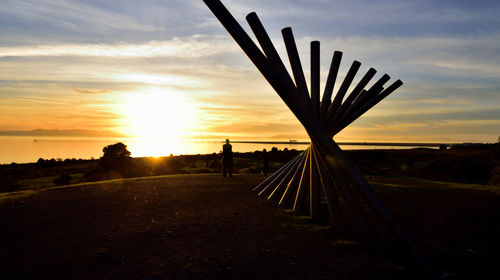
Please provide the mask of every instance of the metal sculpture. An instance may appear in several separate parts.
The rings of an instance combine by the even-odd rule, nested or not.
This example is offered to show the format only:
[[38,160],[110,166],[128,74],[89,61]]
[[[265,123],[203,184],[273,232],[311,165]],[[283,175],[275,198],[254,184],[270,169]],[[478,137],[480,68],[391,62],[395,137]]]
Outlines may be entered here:
[[282,34],[293,74],[292,79],[256,13],[252,12],[246,18],[262,49],[258,47],[219,0],[203,0],[206,4],[305,128],[311,140],[311,145],[303,152],[286,164],[253,189],[269,199],[277,199],[280,206],[288,206],[297,211],[309,194],[309,214],[314,219],[320,216],[320,201],[322,196],[326,199],[331,223],[334,227],[349,213],[369,241],[377,244],[377,233],[374,224],[379,222],[404,244],[425,267],[430,269],[430,265],[419,246],[400,225],[383,202],[376,194],[362,175],[333,139],[334,136],[402,85],[400,79],[383,88],[390,78],[386,73],[368,89],[364,89],[377,72],[371,67],[347,96],[347,93],[361,64],[355,60],[350,67],[333,100],[332,95],[343,52],[338,51],[334,52],[322,97],[320,102],[320,43],[316,41],[311,42],[310,95],[292,31],[289,27],[282,29]]

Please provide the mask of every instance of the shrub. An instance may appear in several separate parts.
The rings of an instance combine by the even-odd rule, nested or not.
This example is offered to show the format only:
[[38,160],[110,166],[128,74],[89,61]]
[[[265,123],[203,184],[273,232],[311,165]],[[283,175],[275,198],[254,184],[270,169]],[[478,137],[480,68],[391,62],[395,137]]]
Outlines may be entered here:
[[54,185],[59,186],[63,185],[67,185],[70,184],[73,178],[69,175],[65,173],[64,173],[58,178],[53,180]]

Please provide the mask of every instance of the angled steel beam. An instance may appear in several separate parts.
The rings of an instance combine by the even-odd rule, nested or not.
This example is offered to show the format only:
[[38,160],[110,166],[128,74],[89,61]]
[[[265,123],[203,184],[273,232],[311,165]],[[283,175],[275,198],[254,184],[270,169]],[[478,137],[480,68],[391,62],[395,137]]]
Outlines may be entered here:
[[357,61],[353,61],[353,62],[346,75],[332,103],[328,109],[327,115],[325,119],[325,121],[331,121],[339,108],[340,108],[343,99],[350,85],[361,65],[361,63]]
[[286,168],[281,170],[279,174],[275,177],[260,191],[258,195],[260,196],[269,194],[270,192],[274,190],[274,189],[288,173],[293,167],[296,162],[300,160],[300,154],[299,156],[294,158],[293,160],[289,162],[289,164]]
[[387,88],[370,100],[360,108],[353,113],[347,120],[335,127],[332,131],[332,135],[335,135],[346,127],[377,104],[402,85],[402,81],[397,80]]
[[342,56],[342,52],[336,50],[333,55],[328,74],[322,99],[321,106],[321,118],[322,124],[325,119],[328,112],[328,108],[331,103],[331,99],[340,64]]
[[332,125],[330,125],[330,129],[350,118],[352,115],[370,100],[374,98],[383,90],[383,85],[391,78],[385,73],[368,91],[364,90],[359,94],[355,100],[354,99],[348,108],[344,111],[334,120]]
[[367,72],[354,88],[346,99],[335,113],[332,119],[325,121],[329,122],[326,126],[326,127],[330,127],[333,123],[337,121],[352,104],[364,88],[376,73],[376,69],[370,68]]
[[310,162],[309,158],[311,157],[311,150],[309,149],[307,154],[307,158],[303,166],[303,167],[300,180],[293,207],[293,211],[297,212],[301,206],[304,200],[305,196],[307,192],[309,181],[309,175],[310,167],[309,169]]
[[328,172],[326,168],[323,160],[321,156],[317,150],[313,150],[313,155],[318,167],[320,175],[321,183],[322,188],[326,198],[330,215],[330,222],[333,227],[339,227],[346,224],[345,215],[339,200],[340,196],[332,180],[332,175]]
[[299,54],[297,48],[292,30],[289,26],[286,28],[282,29],[282,34],[289,59],[296,86],[299,91],[303,96],[309,106],[312,106],[307,85],[304,74]]
[[320,197],[321,199],[320,191],[320,181],[317,163],[314,158],[314,151],[315,149],[314,144],[311,144],[310,167],[309,165],[310,171],[309,182],[309,196],[310,200],[309,214],[311,218],[316,220],[319,219],[320,213]]
[[256,191],[260,192],[264,187],[265,187],[273,180],[291,165],[294,161],[296,159],[300,156],[300,154],[298,155],[290,161],[285,164],[281,167],[275,172],[258,185],[251,190]]
[[320,41],[313,41],[310,43],[311,53],[311,60],[310,64],[311,68],[310,73],[311,77],[310,81],[311,91],[311,99],[313,111],[317,118],[320,118]]
[[268,197],[268,199],[273,199],[279,197],[281,197],[287,186],[289,182],[296,170],[298,166],[301,162],[304,157],[304,153],[301,153],[302,156],[297,159],[290,167],[286,173],[273,191]]
[[[305,162],[306,162],[307,158],[307,153],[306,153],[300,162],[299,166],[296,168],[291,180],[288,184],[286,189],[281,198],[278,205],[282,206],[287,205],[289,201],[290,202],[292,197],[296,194],[298,188]],[[307,152],[310,149],[308,148]]]

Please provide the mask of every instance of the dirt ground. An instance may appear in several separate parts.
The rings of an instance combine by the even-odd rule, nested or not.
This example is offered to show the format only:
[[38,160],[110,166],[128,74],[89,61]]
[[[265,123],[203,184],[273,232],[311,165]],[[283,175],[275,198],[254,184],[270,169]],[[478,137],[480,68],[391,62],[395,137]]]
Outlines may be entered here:
[[[264,179],[258,175],[238,175],[229,180],[214,175],[182,175],[134,179],[84,185],[41,191],[28,196],[4,197],[0,202],[0,274],[2,279],[425,279],[413,260],[390,250],[383,253],[356,242],[353,234],[335,231],[327,226],[311,222],[308,218],[278,208],[274,202],[258,197],[250,189]],[[391,180],[389,186],[383,186],[384,180],[379,178],[374,187],[411,234],[419,241],[433,263],[442,271],[447,271],[450,279],[500,279],[500,197],[498,192],[492,191],[439,187],[430,184]]]

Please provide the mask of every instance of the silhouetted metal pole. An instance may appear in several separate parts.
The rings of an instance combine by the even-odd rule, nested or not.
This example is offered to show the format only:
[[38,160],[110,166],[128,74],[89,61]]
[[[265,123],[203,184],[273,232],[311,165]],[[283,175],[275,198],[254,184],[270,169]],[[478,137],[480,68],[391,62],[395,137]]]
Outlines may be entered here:
[[344,97],[361,64],[361,63],[357,61],[353,61],[353,62],[346,75],[334,99],[334,100],[328,109],[327,115],[325,120],[328,121],[332,119],[337,111],[340,107],[342,103]]
[[317,118],[320,119],[320,41],[313,41],[310,43],[311,53],[311,71],[310,73],[311,77],[310,81],[311,91],[311,98],[313,111]]
[[333,55],[324,91],[321,104],[321,120],[323,124],[327,115],[329,107],[331,103],[331,99],[340,64],[342,56],[342,52],[336,50]]

